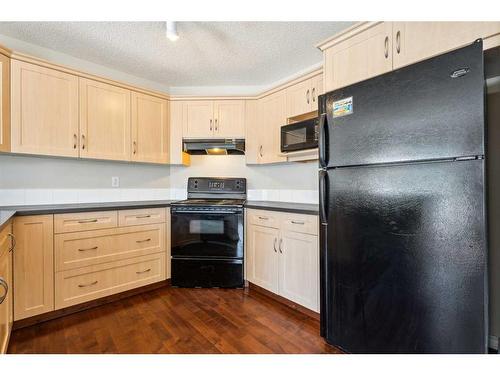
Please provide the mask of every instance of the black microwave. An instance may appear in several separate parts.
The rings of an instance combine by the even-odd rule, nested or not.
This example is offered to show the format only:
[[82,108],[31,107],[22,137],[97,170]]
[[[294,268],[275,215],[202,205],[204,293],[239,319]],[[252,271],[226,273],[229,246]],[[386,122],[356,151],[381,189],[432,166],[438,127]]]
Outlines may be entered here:
[[307,120],[287,125],[281,126],[281,152],[287,152],[311,149],[318,147],[318,141],[319,121],[318,117],[313,119]]

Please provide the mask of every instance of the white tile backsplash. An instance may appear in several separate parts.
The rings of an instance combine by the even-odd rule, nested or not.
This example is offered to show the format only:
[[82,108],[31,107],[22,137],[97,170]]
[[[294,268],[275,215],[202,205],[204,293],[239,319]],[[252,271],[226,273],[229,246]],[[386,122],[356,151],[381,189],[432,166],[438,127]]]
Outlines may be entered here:
[[[146,189],[129,189],[112,188],[108,189],[0,189],[0,206],[56,204],[83,203],[101,202],[155,200],[169,200],[167,199],[179,200],[186,199],[187,195],[186,190],[182,188]],[[281,201],[285,202],[308,203],[318,203],[318,192],[314,190],[264,189],[250,189],[247,193],[248,200]]]

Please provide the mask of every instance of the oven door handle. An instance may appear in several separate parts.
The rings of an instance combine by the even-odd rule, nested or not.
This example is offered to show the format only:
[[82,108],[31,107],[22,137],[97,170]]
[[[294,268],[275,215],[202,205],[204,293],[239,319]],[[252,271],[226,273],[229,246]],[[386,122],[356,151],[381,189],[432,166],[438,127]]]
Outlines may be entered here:
[[190,213],[196,214],[200,214],[200,213],[204,214],[208,214],[212,215],[217,214],[237,214],[242,213],[242,210],[233,210],[235,211],[227,210],[208,211],[200,210],[178,210],[176,209],[171,211],[174,214],[178,213],[185,214],[192,214]]

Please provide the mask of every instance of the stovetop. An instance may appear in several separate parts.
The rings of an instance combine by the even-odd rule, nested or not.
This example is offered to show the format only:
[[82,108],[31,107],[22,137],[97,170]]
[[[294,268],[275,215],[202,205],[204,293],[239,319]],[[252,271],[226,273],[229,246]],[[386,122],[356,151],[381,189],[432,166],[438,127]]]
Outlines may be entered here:
[[182,201],[174,202],[170,205],[175,206],[215,206],[236,207],[243,207],[245,200],[241,199],[188,199]]

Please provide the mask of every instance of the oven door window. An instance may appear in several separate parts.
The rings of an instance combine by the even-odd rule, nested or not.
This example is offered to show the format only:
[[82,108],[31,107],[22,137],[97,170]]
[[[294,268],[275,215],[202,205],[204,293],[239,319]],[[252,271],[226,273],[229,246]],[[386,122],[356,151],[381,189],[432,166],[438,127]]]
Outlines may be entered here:
[[243,257],[243,214],[227,213],[178,213],[176,212],[171,215],[172,221],[171,227],[172,245],[172,256],[179,257],[215,257],[226,258]]

